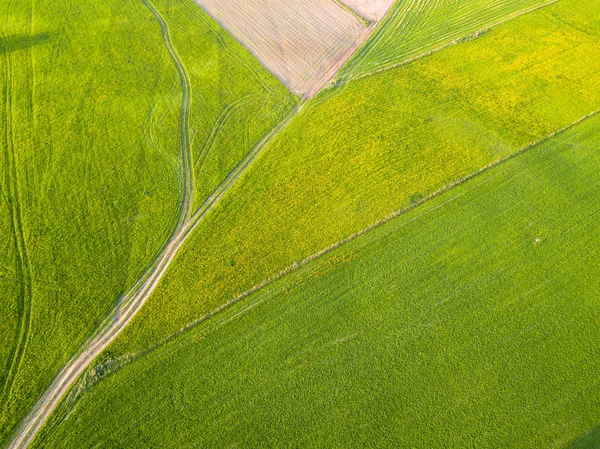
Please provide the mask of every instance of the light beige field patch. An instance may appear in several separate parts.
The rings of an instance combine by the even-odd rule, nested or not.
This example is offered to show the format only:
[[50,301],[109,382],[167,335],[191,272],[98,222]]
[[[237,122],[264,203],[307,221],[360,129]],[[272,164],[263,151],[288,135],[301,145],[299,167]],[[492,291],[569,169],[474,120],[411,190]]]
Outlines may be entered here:
[[344,4],[351,9],[366,19],[373,21],[378,21],[382,19],[396,0],[339,0]]
[[362,21],[334,0],[197,0],[195,1],[246,47],[293,92],[310,96],[314,95],[334,74],[364,40],[370,31]]

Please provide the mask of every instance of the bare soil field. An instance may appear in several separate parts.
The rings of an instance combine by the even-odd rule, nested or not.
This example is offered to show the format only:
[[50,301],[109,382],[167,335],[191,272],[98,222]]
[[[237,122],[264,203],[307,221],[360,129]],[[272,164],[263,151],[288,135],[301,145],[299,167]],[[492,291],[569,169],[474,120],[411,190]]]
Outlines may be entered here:
[[378,21],[382,19],[393,4],[395,0],[339,0],[344,4],[351,9],[366,19],[372,21]]
[[333,0],[232,0],[225,2],[221,0],[195,0],[203,8],[248,49],[293,92],[311,97],[331,78],[369,34],[371,27],[366,27],[361,20]]

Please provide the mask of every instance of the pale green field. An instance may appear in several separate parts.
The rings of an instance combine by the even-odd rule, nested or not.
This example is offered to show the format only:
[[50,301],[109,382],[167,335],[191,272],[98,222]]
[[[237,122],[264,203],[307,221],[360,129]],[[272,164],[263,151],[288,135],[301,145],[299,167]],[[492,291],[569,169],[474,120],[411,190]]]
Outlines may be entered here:
[[344,80],[362,76],[400,64],[445,46],[457,43],[464,39],[473,38],[491,27],[545,5],[552,4],[555,0],[397,0],[382,23],[365,44],[350,60],[339,73],[338,78]]
[[548,448],[588,447],[584,441],[600,420],[600,346],[600,285],[597,280],[600,222],[600,116],[595,117],[487,171],[311,263],[108,376],[82,396],[71,414],[42,438],[37,447],[57,448],[104,447],[277,447]]
[[[176,2],[151,0],[161,13],[188,80],[190,109],[184,121],[182,80],[156,18],[142,2],[115,1],[10,1],[0,6],[0,74],[1,162],[0,231],[3,237],[0,249],[0,447],[65,363],[151,263],[166,242],[179,219],[185,183],[184,156],[187,152],[195,162],[194,205],[202,201],[248,150],[290,110],[296,99],[245,50],[213,22],[190,0]],[[197,162],[206,154],[204,165]]]
[[[479,39],[455,46],[405,67],[349,83],[342,88],[328,91],[306,105],[300,114],[276,138],[242,180],[196,230],[149,301],[111,349],[113,355],[130,354],[147,348],[295,263],[351,235],[474,172],[516,152],[600,108],[600,36],[600,3],[596,0],[584,6],[571,0],[566,0],[500,26]],[[574,27],[565,27],[563,21],[571,21]]]

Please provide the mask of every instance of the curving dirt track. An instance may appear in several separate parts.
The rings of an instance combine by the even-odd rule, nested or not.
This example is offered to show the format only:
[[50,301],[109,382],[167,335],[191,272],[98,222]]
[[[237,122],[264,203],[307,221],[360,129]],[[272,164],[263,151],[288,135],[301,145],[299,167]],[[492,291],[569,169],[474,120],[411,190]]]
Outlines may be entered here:
[[181,152],[184,175],[184,193],[181,214],[175,230],[179,230],[190,216],[193,202],[194,182],[194,172],[192,158],[191,142],[189,128],[189,119],[192,97],[191,85],[189,80],[189,76],[185,67],[178,55],[172,43],[169,31],[168,26],[164,19],[148,0],[141,0],[155,17],[160,26],[163,39],[168,52],[178,72],[182,88],[182,104],[180,120]]

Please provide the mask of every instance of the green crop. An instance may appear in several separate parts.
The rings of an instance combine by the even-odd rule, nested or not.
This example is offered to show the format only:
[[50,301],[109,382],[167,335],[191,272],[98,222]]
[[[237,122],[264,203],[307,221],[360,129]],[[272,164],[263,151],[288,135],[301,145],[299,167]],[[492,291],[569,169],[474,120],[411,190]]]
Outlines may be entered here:
[[597,236],[600,231],[600,116],[595,117],[483,173],[304,266],[264,290],[245,299],[103,379],[79,398],[75,410],[43,438],[44,447],[77,448],[93,443],[101,447],[418,447],[565,447],[596,427],[600,414],[599,366],[600,348],[600,287],[597,276],[600,248]]
[[[0,7],[0,294],[0,447],[61,369],[149,268],[174,235],[226,178],[235,183],[196,226],[147,304],[119,339],[99,358],[53,416],[37,444],[52,447],[244,446],[353,447],[586,447],[598,437],[598,426],[598,245],[600,110],[600,0],[401,1],[334,82],[314,99],[300,101],[191,0],[13,0]],[[246,171],[244,156],[261,154]]]
[[340,80],[346,81],[353,78],[360,77],[401,64],[448,46],[480,36],[492,27],[555,2],[557,0],[462,0],[458,2],[451,0],[402,0],[396,2],[382,23],[365,44],[350,60],[343,68],[338,76]]

